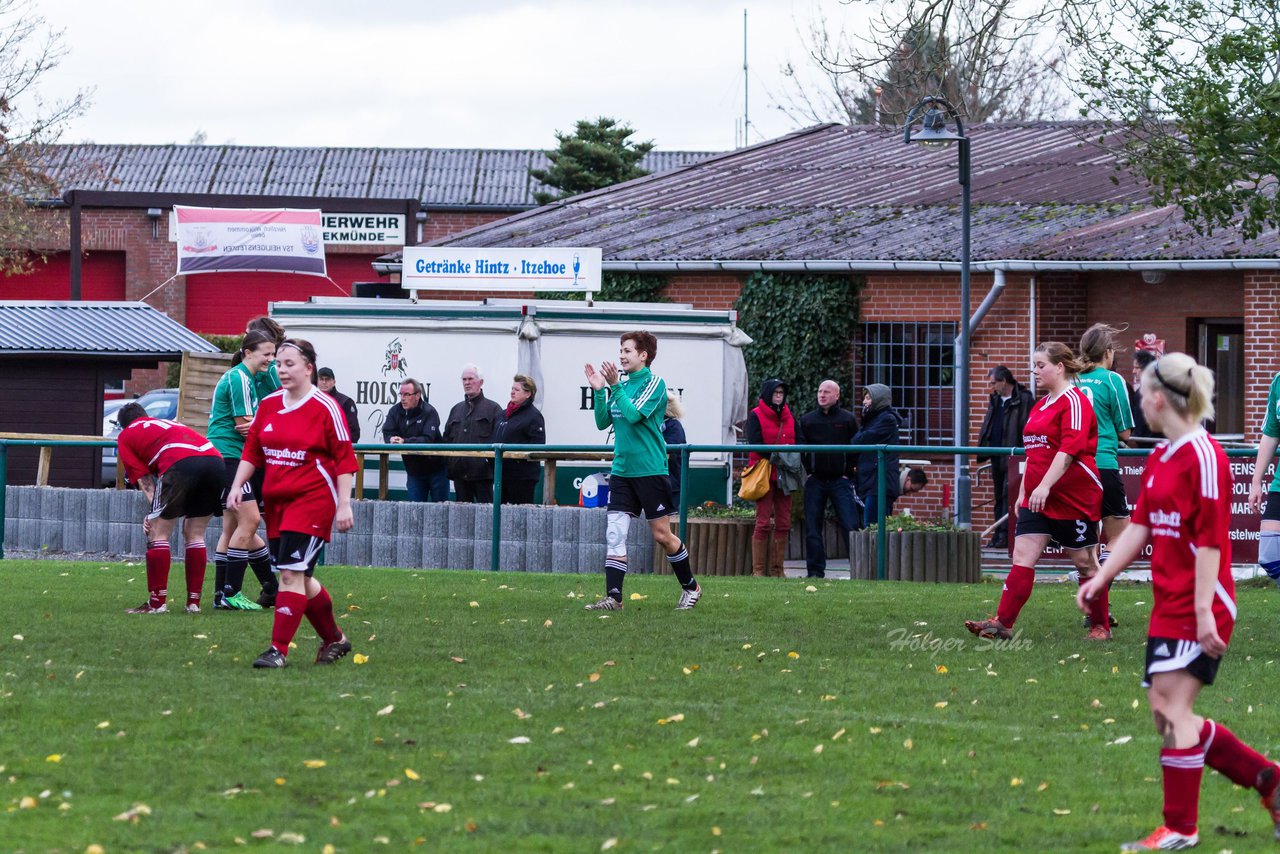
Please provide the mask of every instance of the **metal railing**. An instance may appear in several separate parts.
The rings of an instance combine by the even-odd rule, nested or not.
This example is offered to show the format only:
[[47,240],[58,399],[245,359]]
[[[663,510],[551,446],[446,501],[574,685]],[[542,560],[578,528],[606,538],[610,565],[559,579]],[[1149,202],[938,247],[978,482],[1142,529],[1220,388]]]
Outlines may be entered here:
[[[911,455],[1025,456],[1023,448],[948,447],[905,445],[812,445],[686,444],[669,446],[669,451],[680,453],[681,483],[689,483],[690,455],[694,453],[730,453],[755,452],[763,455],[780,452],[811,453],[875,453],[877,462],[877,580],[886,578],[886,527],[884,523],[888,477],[885,464],[886,454]],[[502,507],[501,494],[504,455],[518,453],[596,453],[604,455],[613,453],[613,446],[574,444],[553,445],[499,444],[458,444],[447,446],[449,451],[486,451],[494,454],[494,477],[490,569],[495,572],[499,565]],[[115,442],[106,440],[0,439],[0,559],[4,558],[4,530],[7,477],[7,455],[9,447],[113,447]],[[414,445],[407,448],[404,444],[362,443],[354,446],[354,451],[393,451],[399,453],[413,452]],[[682,491],[679,510],[679,536],[683,542],[687,536],[688,516],[687,495]],[[1225,450],[1228,457],[1256,457],[1256,448],[1234,448]],[[1125,448],[1118,451],[1120,457],[1147,457],[1150,450]],[[440,445],[431,446],[431,454],[446,454]]]

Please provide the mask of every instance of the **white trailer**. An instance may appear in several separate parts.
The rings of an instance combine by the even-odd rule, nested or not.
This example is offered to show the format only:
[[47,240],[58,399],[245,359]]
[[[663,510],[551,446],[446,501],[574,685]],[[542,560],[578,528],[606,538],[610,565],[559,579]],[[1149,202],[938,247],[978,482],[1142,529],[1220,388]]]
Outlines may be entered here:
[[[420,381],[443,423],[453,405],[462,399],[460,376],[463,365],[473,362],[483,370],[485,396],[505,406],[514,374],[530,375],[539,386],[535,403],[544,415],[548,444],[609,444],[613,438],[596,429],[583,365],[617,360],[620,335],[643,328],[657,336],[658,346],[653,368],[681,397],[686,416],[682,419],[689,443],[731,444],[737,441],[737,429],[747,417],[749,394],[742,348],[752,340],[736,327],[736,312],[698,310],[679,304],[578,302],[561,300],[489,299],[479,302],[314,297],[306,303],[273,303],[270,314],[292,335],[312,341],[322,367],[333,368],[338,390],[356,400],[364,442],[381,442],[381,426],[389,407],[398,403],[399,386],[408,377]],[[687,501],[728,500],[728,455],[721,453],[694,454]],[[566,476],[558,478],[557,499],[564,504],[575,494],[582,475],[602,468],[596,466],[559,466]],[[393,490],[403,486],[402,473],[392,479]]]

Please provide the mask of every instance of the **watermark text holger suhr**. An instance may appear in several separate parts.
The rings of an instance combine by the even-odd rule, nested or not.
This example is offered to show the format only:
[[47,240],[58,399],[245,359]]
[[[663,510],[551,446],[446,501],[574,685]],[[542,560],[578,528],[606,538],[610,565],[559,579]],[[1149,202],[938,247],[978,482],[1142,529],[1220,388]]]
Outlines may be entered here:
[[931,629],[923,633],[906,628],[895,628],[887,632],[886,637],[890,650],[926,654],[932,658],[939,654],[971,649],[978,652],[1008,652],[1025,651],[1031,648],[1034,642],[1030,639],[1022,637],[1021,632],[1015,632],[1011,639],[1003,639],[976,637],[943,637],[935,635]]

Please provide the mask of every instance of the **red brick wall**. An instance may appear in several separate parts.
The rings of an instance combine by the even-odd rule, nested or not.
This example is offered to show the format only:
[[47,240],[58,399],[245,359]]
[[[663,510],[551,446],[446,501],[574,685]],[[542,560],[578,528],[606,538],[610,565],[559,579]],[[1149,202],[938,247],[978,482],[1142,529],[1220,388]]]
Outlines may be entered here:
[[710,310],[732,310],[742,290],[743,280],[735,274],[727,273],[685,273],[672,275],[662,295],[672,302],[692,304],[695,308]]
[[1275,353],[1277,344],[1280,340],[1280,272],[1274,271],[1243,273],[1243,314],[1245,321],[1245,337],[1247,344],[1245,351],[1246,395],[1245,430],[1246,441],[1259,441],[1270,383],[1279,366]]
[[510,215],[498,212],[441,212],[427,211],[427,219],[422,225],[422,232],[420,243],[429,243],[496,220],[505,218]]

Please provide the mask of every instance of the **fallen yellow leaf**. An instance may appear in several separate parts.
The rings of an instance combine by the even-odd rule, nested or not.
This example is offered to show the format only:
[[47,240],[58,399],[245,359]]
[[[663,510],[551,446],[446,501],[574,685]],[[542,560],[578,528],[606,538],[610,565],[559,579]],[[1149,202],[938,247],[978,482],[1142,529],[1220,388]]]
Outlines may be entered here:
[[548,628],[552,627],[553,623],[552,620],[548,619],[543,623],[544,627]]
[[326,760],[314,759],[306,760],[303,763],[306,768],[316,769],[325,767],[327,764]]
[[799,652],[791,651],[787,653],[788,658],[794,659],[798,659],[800,657]]
[[438,803],[433,807],[433,811],[437,813],[448,813],[453,809],[450,803]]
[[467,660],[461,657],[455,656],[450,656],[451,661],[459,664],[463,663]]
[[948,701],[939,701],[934,704],[935,709],[945,709],[948,705]]
[[274,779],[275,784],[279,786],[283,786],[287,783],[287,779],[283,777],[278,777]]
[[1023,779],[1018,777],[1012,777],[1009,784],[1013,787],[1018,787],[1023,785]]
[[640,594],[636,592],[632,592],[629,597],[631,601],[641,601],[649,598],[645,595]]
[[404,770],[404,774],[408,779],[416,781],[421,779],[419,774],[411,768],[407,768]]
[[34,797],[30,796],[24,796],[20,799],[19,806],[20,809],[32,809],[36,807],[38,803]]
[[615,838],[609,838],[604,841],[601,847],[601,850],[609,850],[613,848],[617,845],[618,840]]
[[843,736],[846,732],[846,728],[842,728],[837,731],[831,736],[831,740],[837,740]]
[[103,721],[98,723],[96,727],[98,729],[105,729],[110,727],[110,721]]
[[598,672],[593,672],[588,676],[588,681],[593,683],[597,681],[601,678],[601,674]]
[[391,714],[394,710],[394,704],[390,704],[376,711],[376,716],[387,716]]
[[909,750],[913,749],[913,743],[912,739],[908,738],[909,739],[904,740],[903,745],[904,749]]
[[62,754],[51,754],[46,757],[46,762],[55,763],[60,763],[62,758]]
[[368,656],[363,654],[357,653],[353,657],[353,663],[357,665],[361,665],[365,664],[369,660]]
[[473,600],[469,602],[469,606],[473,608],[477,608],[480,606],[479,605],[478,601]]
[[948,673],[948,668],[944,665],[935,665],[935,672],[939,674],[944,674]]

